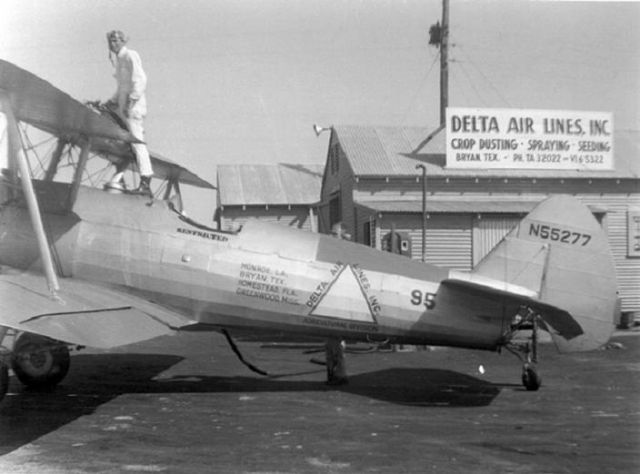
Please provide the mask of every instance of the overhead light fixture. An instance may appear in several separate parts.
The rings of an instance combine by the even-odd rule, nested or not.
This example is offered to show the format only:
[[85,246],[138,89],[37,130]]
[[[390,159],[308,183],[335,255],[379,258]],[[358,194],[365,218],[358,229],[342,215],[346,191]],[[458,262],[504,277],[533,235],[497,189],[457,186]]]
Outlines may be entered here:
[[321,133],[325,131],[331,131],[333,128],[333,126],[327,127],[321,127],[316,124],[314,124],[313,127],[314,133],[315,131],[316,136],[320,136]]

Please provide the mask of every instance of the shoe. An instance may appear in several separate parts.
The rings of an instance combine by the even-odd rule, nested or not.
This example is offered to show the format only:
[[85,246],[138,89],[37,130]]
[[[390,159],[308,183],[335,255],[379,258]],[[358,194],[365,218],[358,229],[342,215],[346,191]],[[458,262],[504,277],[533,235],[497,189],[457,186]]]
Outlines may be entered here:
[[126,186],[123,179],[119,179],[121,180],[113,180],[109,182],[104,185],[104,190],[111,193],[121,193],[126,191]]
[[151,197],[153,196],[152,192],[150,188],[151,177],[149,176],[142,176],[138,188],[131,192],[135,193],[133,194],[147,195]]

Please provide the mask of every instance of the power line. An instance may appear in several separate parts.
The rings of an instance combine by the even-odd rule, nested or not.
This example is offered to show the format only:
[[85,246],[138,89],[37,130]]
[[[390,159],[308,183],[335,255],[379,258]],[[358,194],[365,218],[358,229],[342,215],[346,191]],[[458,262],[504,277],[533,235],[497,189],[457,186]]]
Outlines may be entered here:
[[463,47],[459,44],[458,46],[471,65],[475,68],[489,85],[496,93],[500,99],[510,107],[512,107],[510,103],[493,84],[483,72],[467,54]]
[[404,113],[402,116],[400,123],[404,124],[410,109],[415,103],[418,96],[422,91],[430,74],[438,60],[440,54],[436,54],[433,61],[425,74],[421,80],[419,85]]
[[456,74],[452,75],[452,80],[451,82],[452,84],[463,98],[463,103],[466,104],[470,104],[472,103],[467,94],[465,90],[460,84],[460,82]]
[[476,87],[474,82],[466,70],[463,66],[461,62],[455,60],[451,60],[450,63],[455,64],[462,71],[464,75],[467,79],[472,89],[482,104],[483,105],[485,105],[485,101],[480,93]]

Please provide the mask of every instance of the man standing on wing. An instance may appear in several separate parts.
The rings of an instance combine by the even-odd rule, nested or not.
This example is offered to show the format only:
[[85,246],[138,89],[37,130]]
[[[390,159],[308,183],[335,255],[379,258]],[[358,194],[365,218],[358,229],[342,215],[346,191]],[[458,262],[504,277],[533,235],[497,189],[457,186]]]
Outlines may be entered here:
[[[142,66],[139,54],[125,46],[128,40],[121,30],[113,30],[106,34],[110,52],[109,56],[115,68],[115,76],[117,83],[117,89],[115,95],[107,102],[108,106],[113,107],[126,123],[132,135],[140,141],[144,141],[144,130],[143,121],[147,111],[145,93],[147,78]],[[141,178],[139,188],[134,192],[151,195],[150,183],[153,173],[148,150],[144,143],[137,143],[132,145],[136,158]],[[118,172],[112,179],[111,183],[118,183],[122,178],[122,172]],[[115,62],[112,56],[115,55]]]

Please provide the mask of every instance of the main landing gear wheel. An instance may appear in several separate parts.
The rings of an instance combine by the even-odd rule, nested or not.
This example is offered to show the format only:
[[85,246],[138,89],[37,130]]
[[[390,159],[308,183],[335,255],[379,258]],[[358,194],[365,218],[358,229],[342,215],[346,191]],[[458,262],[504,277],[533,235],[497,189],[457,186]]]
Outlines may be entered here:
[[29,333],[22,333],[15,342],[13,353],[12,369],[19,380],[29,388],[46,389],[55,387],[67,374],[70,364],[70,356],[67,346],[49,338]]

